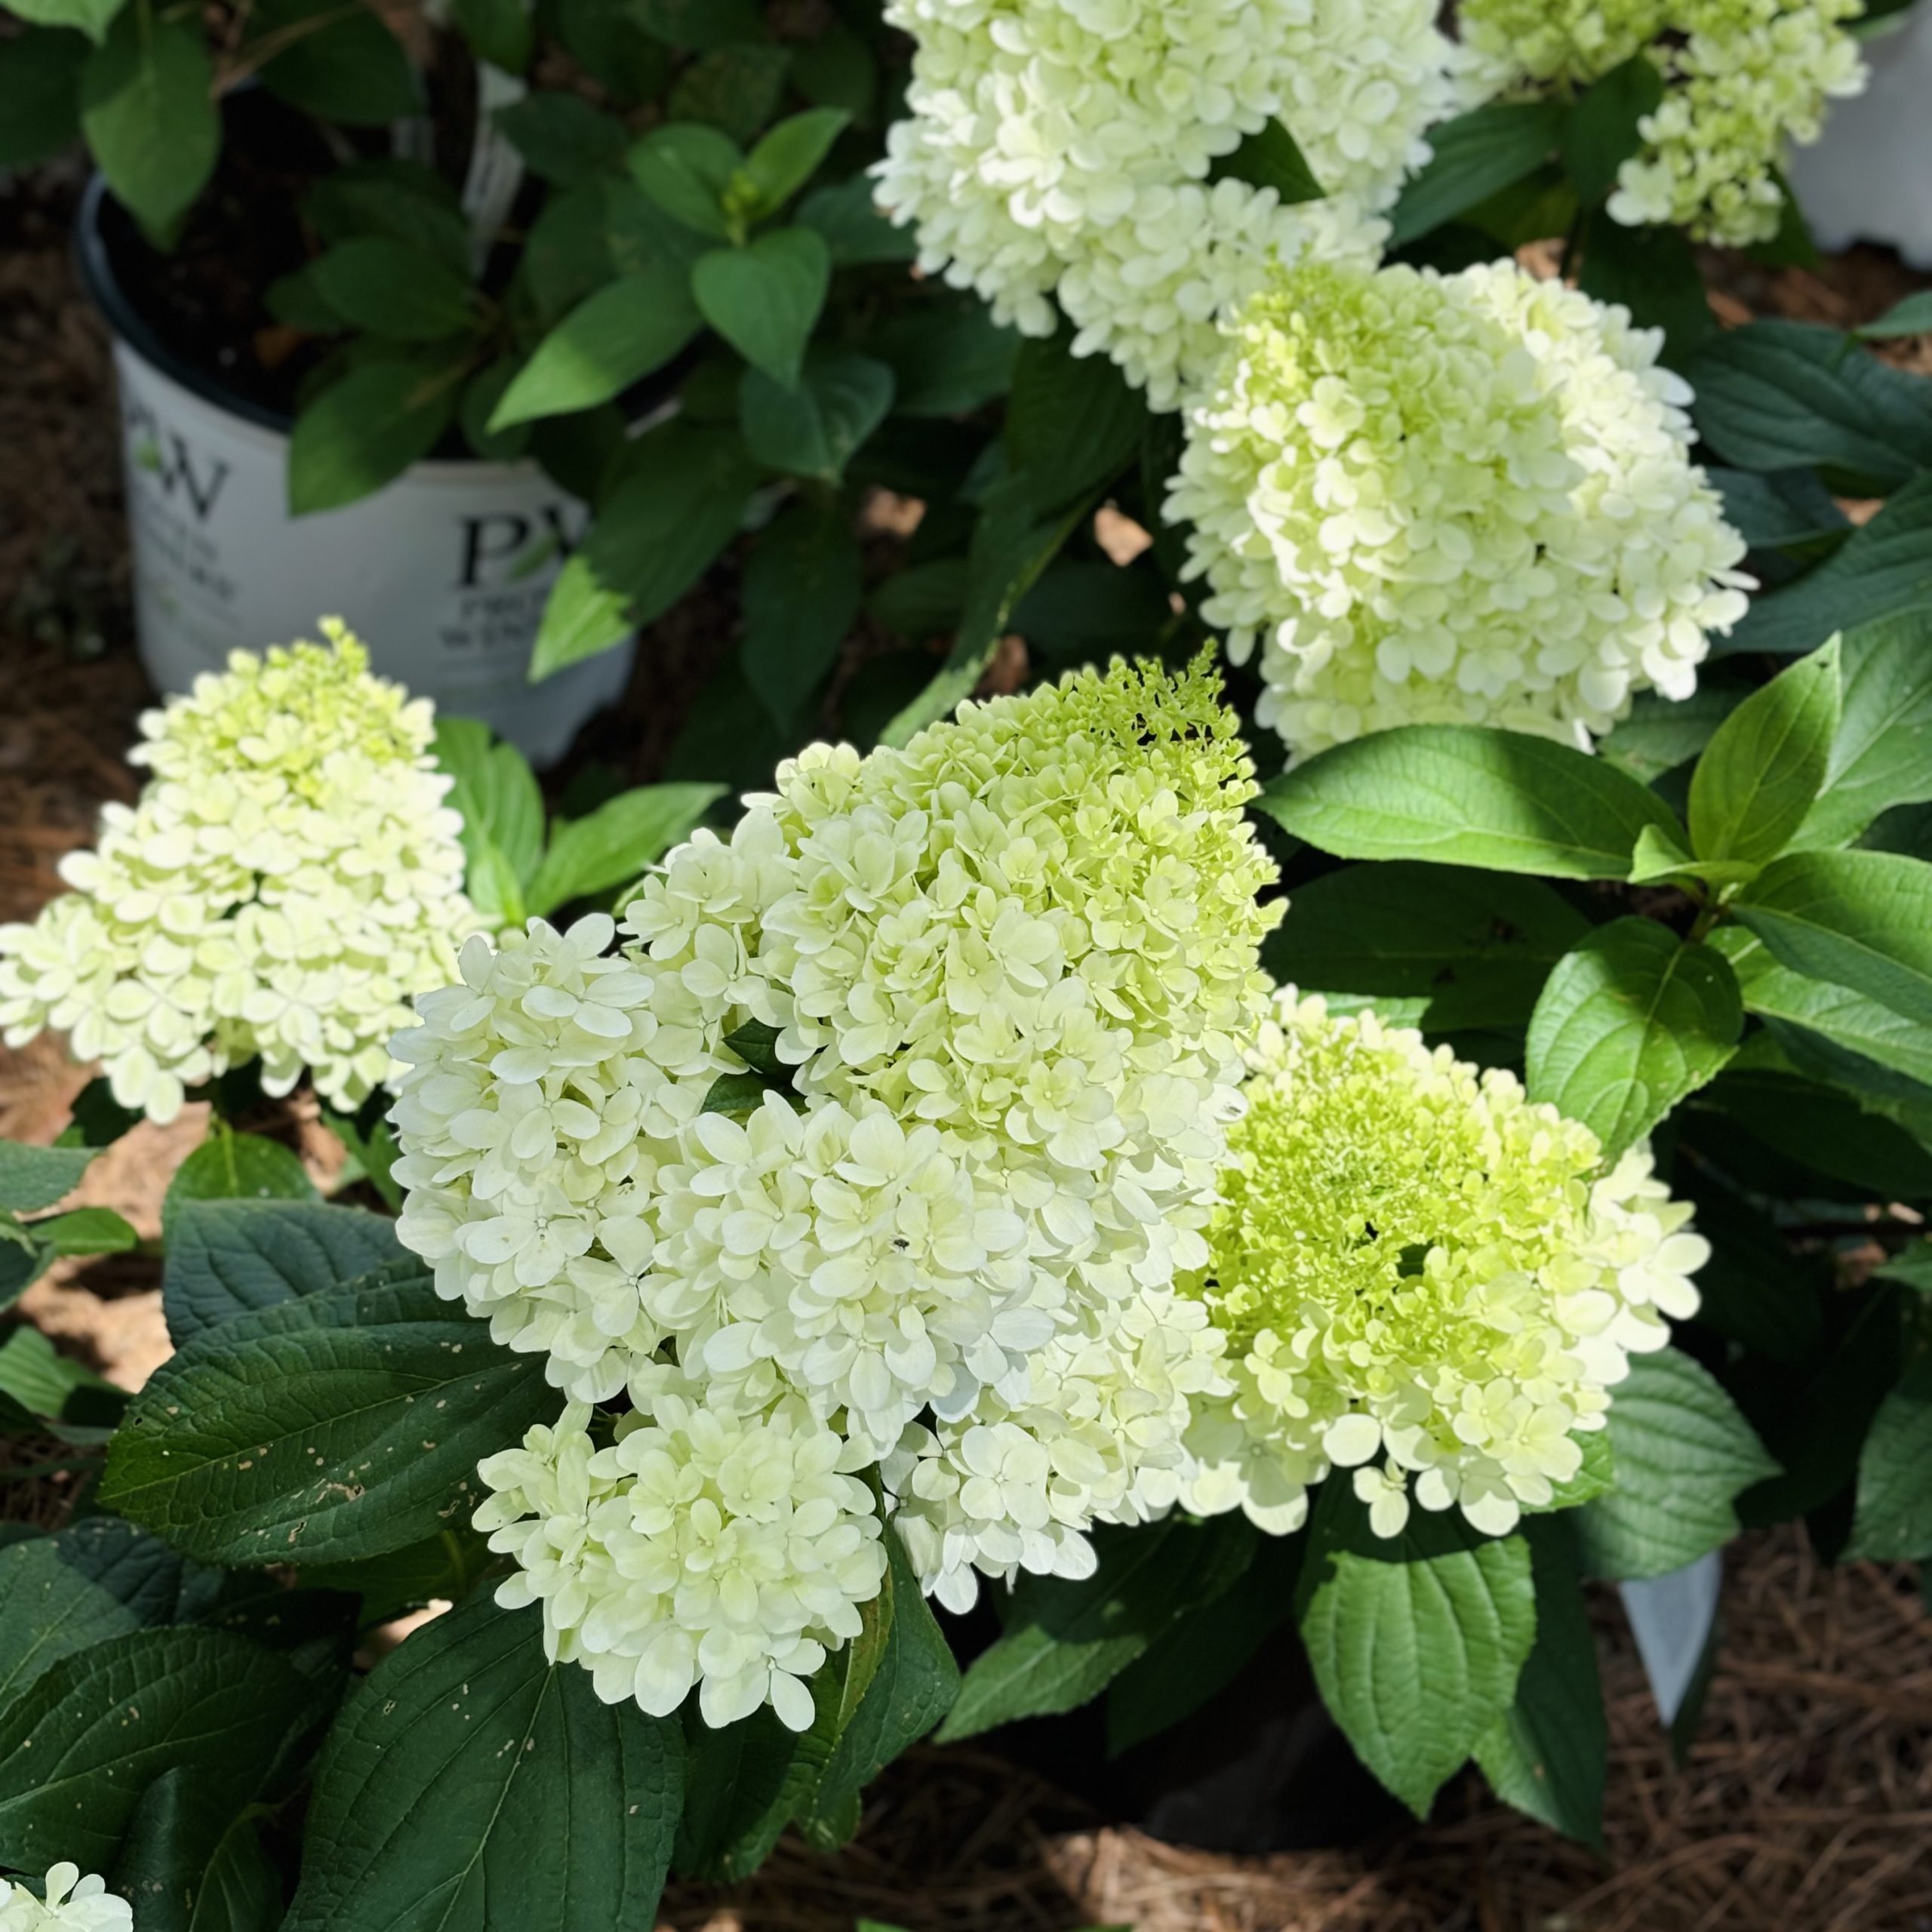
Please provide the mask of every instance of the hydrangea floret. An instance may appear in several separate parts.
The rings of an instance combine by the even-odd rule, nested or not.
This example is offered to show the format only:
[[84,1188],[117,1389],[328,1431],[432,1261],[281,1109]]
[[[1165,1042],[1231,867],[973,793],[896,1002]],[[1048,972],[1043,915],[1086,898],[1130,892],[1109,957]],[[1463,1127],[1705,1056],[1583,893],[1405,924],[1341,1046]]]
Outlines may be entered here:
[[1186,1500],[1204,1513],[1241,1508],[1265,1530],[1284,1534],[1304,1520],[1307,1489],[1335,1468],[1346,1469],[1379,1536],[1400,1534],[1414,1503],[1431,1512],[1456,1507],[1481,1532],[1507,1534],[1524,1509],[1550,1507],[1583,1467],[1580,1438],[1601,1429],[1631,1353],[1658,1350],[1699,1304],[1690,1278],[1710,1254],[1638,1147],[1611,1161],[1591,1131],[1528,1099],[1512,1074],[1478,1069],[1364,1011],[1347,1017],[1287,988],[1260,1034],[1204,1272],[1186,1284],[1226,1339],[1233,1393],[1198,1404]]
[[[879,172],[881,202],[897,220],[918,224],[923,266],[982,295],[998,321],[1038,336],[1055,329],[1054,293],[1079,331],[1078,350],[1112,355],[1160,410],[1171,408],[1195,363],[1213,355],[1214,317],[1242,298],[1269,264],[1337,255],[1372,262],[1388,232],[1376,217],[1429,152],[1423,131],[1451,105],[1451,51],[1426,0],[892,0],[887,17],[917,43],[906,118],[892,128]],[[1327,199],[1285,206],[1273,189],[1209,177],[1244,140],[1278,122],[1291,130]]]
[[44,1898],[36,1897],[26,1881],[0,1880],[0,1932],[133,1932],[134,1918],[129,1903],[107,1892],[105,1879],[96,1875],[82,1876],[76,1864],[60,1862],[51,1867],[46,1874]]
[[1680,224],[1700,239],[1741,248],[1772,240],[1780,229],[1786,194],[1777,174],[1786,143],[1817,141],[1830,101],[1860,93],[1869,75],[1850,25],[1865,13],[1864,0],[1466,0],[1460,14],[1461,36],[1491,86],[1504,92],[1577,91],[1640,52],[1656,66],[1664,87],[1662,103],[1638,123],[1642,146],[1622,168],[1608,209],[1614,220],[1630,225]]
[[1164,507],[1168,521],[1189,523],[1189,572],[1211,586],[1201,610],[1242,663],[1260,643],[1265,691],[1257,712],[1299,757],[1386,727],[1414,722],[1492,723],[1586,746],[1620,718],[1639,690],[1687,696],[1709,641],[1744,614],[1743,540],[1724,521],[1717,494],[1689,458],[1688,387],[1657,363],[1661,334],[1632,328],[1627,312],[1503,263],[1446,276],[1400,266],[1371,273],[1321,266],[1279,278],[1229,326],[1216,378],[1188,410],[1183,459]]
[[600,1524],[641,1509],[633,1444],[651,1447],[653,1493],[703,1493],[718,1512],[691,1534],[730,1538],[762,1580],[727,1598],[678,1595],[675,1617],[626,1577],[659,1574],[598,1530],[601,1559],[537,1585],[557,1643],[659,1697],[691,1666],[706,1710],[737,1712],[755,1680],[787,1723],[809,1712],[781,1680],[847,1632],[826,1592],[863,1603],[878,1584],[867,1557],[807,1570],[788,1516],[740,1509],[738,1462],[783,1423],[789,1444],[746,1481],[867,1536],[869,1501],[829,1481],[872,1467],[921,1584],[953,1603],[971,1602],[977,1574],[1090,1571],[1089,1527],[1168,1506],[1178,1493],[1192,1398],[1211,1383],[1220,1340],[1173,1284],[1207,1260],[1202,1239],[1244,1070],[1241,1050],[1266,1003],[1258,943],[1279,915],[1258,900],[1274,873],[1244,820],[1252,770],[1211,670],[1119,666],[962,709],[898,749],[817,746],[786,764],[728,836],[702,830],[650,877],[623,915],[466,944],[460,983],[420,1001],[420,1026],[396,1041],[402,1240],[509,1346],[545,1353],[549,1377],[582,1405],[627,1395],[648,1426],[594,1452],[585,1409],[527,1447],[555,1481],[527,1461],[485,1466],[506,1492],[499,1534],[575,1549],[582,1467],[599,1491]]
[[432,706],[368,672],[367,651],[340,624],[326,624],[328,643],[233,654],[226,673],[202,675],[191,692],[143,716],[132,761],[152,774],[135,806],[106,806],[95,849],[69,854],[60,869],[70,891],[51,902],[33,924],[0,926],[0,1029],[16,1048],[50,1028],[66,1032],[76,1059],[101,1061],[116,1100],[162,1123],[174,1118],[188,1089],[257,1057],[265,1090],[285,1094],[309,1070],[322,1098],[345,1110],[359,1104],[392,1070],[389,1038],[411,1019],[411,998],[448,980],[459,942],[479,922],[463,893],[460,817],[444,802],[451,781],[434,769]]

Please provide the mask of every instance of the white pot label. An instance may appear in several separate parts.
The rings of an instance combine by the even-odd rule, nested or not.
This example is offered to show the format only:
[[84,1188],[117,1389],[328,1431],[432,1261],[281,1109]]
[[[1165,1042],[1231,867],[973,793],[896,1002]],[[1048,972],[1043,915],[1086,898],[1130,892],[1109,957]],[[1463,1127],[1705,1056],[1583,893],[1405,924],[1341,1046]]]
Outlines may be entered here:
[[313,635],[320,616],[340,615],[368,644],[375,668],[454,713],[482,718],[540,764],[560,756],[586,718],[623,689],[635,647],[628,645],[531,686],[526,672],[543,607],[558,571],[587,526],[589,511],[529,463],[421,463],[374,496],[336,510],[294,519],[286,510],[288,438],[205,401],[117,341],[129,509],[134,538],[136,615],[143,663],[163,692],[185,690],[201,671],[222,667],[230,651]]

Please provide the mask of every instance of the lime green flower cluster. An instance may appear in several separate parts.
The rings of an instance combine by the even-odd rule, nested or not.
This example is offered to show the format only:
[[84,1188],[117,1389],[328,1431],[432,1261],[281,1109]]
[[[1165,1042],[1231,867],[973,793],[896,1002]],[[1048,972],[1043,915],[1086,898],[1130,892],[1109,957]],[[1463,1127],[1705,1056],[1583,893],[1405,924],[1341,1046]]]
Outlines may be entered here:
[[1253,1052],[1247,1116],[1234,1130],[1207,1272],[1189,1285],[1226,1338],[1233,1393],[1200,1403],[1188,1439],[1195,1463],[1185,1500],[1204,1513],[1241,1507],[1264,1529],[1285,1534],[1304,1520],[1307,1488],[1335,1467],[1349,1468],[1377,1534],[1399,1534],[1414,1499],[1427,1510],[1458,1507],[1478,1531],[1506,1534],[1524,1508],[1549,1507],[1582,1466],[1579,1436],[1601,1429],[1630,1352],[1658,1349],[1699,1303],[1689,1278],[1709,1256],[1639,1148],[1611,1164],[1590,1131],[1527,1099],[1513,1075],[1478,1069],[1367,1013],[1345,1018],[1287,989]]
[[480,923],[463,894],[460,818],[444,803],[451,781],[433,768],[432,706],[368,673],[367,651],[338,622],[324,625],[330,643],[234,654],[225,675],[204,674],[191,693],[142,718],[144,741],[129,755],[152,773],[137,806],[106,808],[96,850],[70,854],[60,871],[71,891],[52,902],[34,924],[0,926],[0,1028],[16,1047],[49,1027],[66,1032],[76,1058],[101,1060],[117,1100],[164,1122],[179,1111],[186,1089],[258,1057],[268,1091],[287,1092],[308,1069],[331,1105],[355,1106],[390,1072],[389,1037],[411,1020],[411,998],[452,977],[458,943]]
[[1777,232],[1785,195],[1776,175],[1783,143],[1817,140],[1827,102],[1860,91],[1867,74],[1847,24],[1865,12],[1864,0],[1464,0],[1460,32],[1486,81],[1500,91],[1581,89],[1640,51],[1647,53],[1666,83],[1663,103],[1639,125],[1644,146],[1623,168],[1608,211],[1626,225],[1678,224],[1700,239],[1743,247],[1768,240]]

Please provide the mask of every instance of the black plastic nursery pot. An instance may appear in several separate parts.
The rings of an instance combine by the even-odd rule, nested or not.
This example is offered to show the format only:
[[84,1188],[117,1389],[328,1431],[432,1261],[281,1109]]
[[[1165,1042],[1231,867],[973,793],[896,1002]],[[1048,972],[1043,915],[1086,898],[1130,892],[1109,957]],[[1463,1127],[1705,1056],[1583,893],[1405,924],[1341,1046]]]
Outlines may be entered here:
[[232,651],[313,635],[319,616],[341,616],[371,648],[374,668],[455,713],[482,718],[540,764],[560,757],[588,716],[624,689],[635,649],[629,644],[530,685],[527,670],[543,608],[558,570],[588,525],[589,510],[531,461],[494,463],[441,450],[372,495],[337,509],[295,518],[287,507],[294,387],[308,358],[260,310],[261,289],[303,261],[294,202],[300,183],[331,165],[312,128],[264,94],[245,91],[228,102],[223,167],[206,211],[174,254],[153,249],[98,176],[87,190],[76,228],[76,252],[84,282],[110,329],[118,384],[138,643],[147,672],[163,693],[185,690],[200,672],[222,666]]

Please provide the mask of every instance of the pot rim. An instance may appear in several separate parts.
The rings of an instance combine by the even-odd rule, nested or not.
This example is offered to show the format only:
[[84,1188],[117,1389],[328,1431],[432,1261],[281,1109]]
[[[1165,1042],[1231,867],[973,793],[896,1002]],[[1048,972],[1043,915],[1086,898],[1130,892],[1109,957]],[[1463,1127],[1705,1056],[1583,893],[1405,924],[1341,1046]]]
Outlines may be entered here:
[[260,428],[288,437],[294,428],[294,415],[259,402],[226,387],[219,376],[169,349],[140,314],[115,272],[103,230],[102,211],[111,193],[105,174],[97,170],[88,181],[74,228],[74,253],[83,286],[115,334],[155,370],[200,399]]

